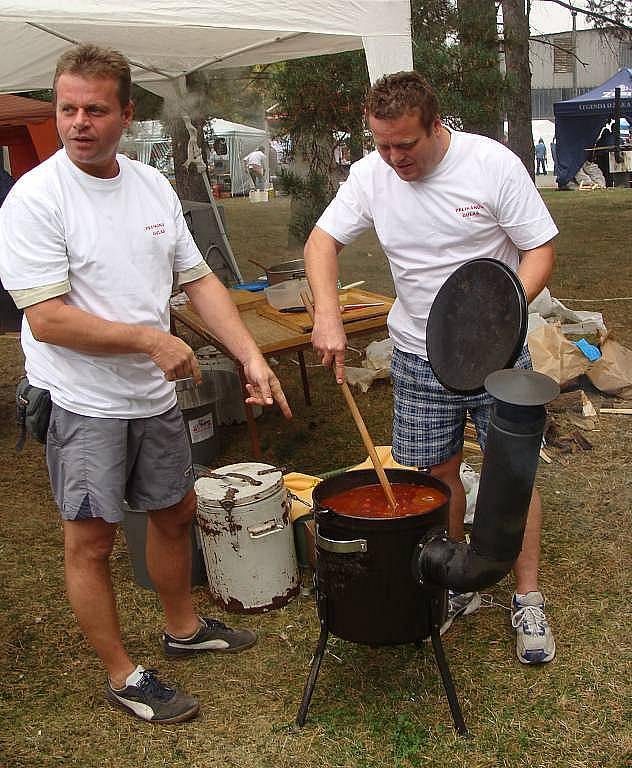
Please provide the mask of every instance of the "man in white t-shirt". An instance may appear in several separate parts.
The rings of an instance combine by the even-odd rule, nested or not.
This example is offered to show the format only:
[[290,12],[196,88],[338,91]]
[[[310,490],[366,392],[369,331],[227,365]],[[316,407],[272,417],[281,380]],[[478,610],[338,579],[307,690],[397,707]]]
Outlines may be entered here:
[[243,159],[244,165],[254,185],[256,190],[265,190],[265,155],[263,151],[263,147],[260,147],[250,153]]
[[22,341],[30,384],[50,390],[53,403],[46,447],[51,486],[64,523],[66,584],[69,599],[85,635],[108,671],[107,696],[113,703],[144,720],[170,724],[195,717],[200,706],[196,698],[160,682],[154,672],[132,662],[122,643],[108,563],[125,498],[132,507],[148,510],[146,565],[166,615],[162,646],[168,658],[208,651],[233,652],[253,646],[257,636],[248,629],[233,629],[213,619],[198,617],[191,600],[191,521],[196,507],[190,449],[174,390],[174,380],[191,377],[200,384],[200,370],[190,346],[169,333],[169,302],[174,272],[206,325],[243,365],[250,404],[277,404],[288,418],[292,415],[279,383],[244,326],[226,289],[207,267],[187,228],[179,201],[167,180],[159,172],[116,153],[121,135],[132,119],[131,80],[128,60],[115,51],[84,44],[65,53],[58,62],[54,82],[57,127],[64,148],[18,181],[0,211],[0,276],[23,314]]
[[[343,382],[346,339],[338,304],[337,284],[339,251],[359,234],[373,225],[389,262],[397,296],[387,322],[394,345],[392,372],[394,391],[393,454],[400,464],[427,468],[451,488],[449,530],[454,539],[464,539],[465,496],[459,473],[462,458],[464,422],[468,411],[476,425],[479,442],[484,449],[491,398],[486,394],[460,398],[439,385],[427,360],[425,334],[428,315],[435,296],[447,278],[462,264],[479,257],[494,257],[511,267],[520,277],[530,302],[546,284],[554,262],[552,239],[558,231],[520,159],[502,145],[484,137],[449,130],[440,121],[436,97],[427,81],[414,71],[382,77],[369,91],[366,112],[377,149],[352,166],[350,175],[315,226],[305,246],[306,269],[315,300],[315,319],[311,342],[325,364],[334,366],[338,382]],[[523,549],[515,565],[516,589],[512,604],[512,620],[517,632],[517,656],[525,664],[548,662],[555,656],[555,642],[544,613],[544,599],[538,587],[541,516],[540,496],[534,491],[529,511]],[[481,605],[478,593],[452,594],[445,630],[455,617],[473,613]],[[515,366],[531,367],[526,346]]]

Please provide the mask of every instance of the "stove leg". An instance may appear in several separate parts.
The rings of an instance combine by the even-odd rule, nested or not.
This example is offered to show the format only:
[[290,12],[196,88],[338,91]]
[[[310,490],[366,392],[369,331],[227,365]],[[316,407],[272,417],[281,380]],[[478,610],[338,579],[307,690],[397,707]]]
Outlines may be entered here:
[[303,692],[302,700],[296,718],[296,723],[300,728],[305,724],[308,710],[323,656],[325,651],[328,638],[328,629],[326,617],[326,601],[324,597],[319,597],[319,607],[321,631],[311,665],[309,674]]
[[436,661],[442,680],[450,708],[456,730],[458,734],[465,737],[469,736],[464,720],[448,664],[445,655],[440,635],[440,619],[436,618],[440,616],[438,609],[440,602],[436,601],[435,610],[431,610],[431,639]]

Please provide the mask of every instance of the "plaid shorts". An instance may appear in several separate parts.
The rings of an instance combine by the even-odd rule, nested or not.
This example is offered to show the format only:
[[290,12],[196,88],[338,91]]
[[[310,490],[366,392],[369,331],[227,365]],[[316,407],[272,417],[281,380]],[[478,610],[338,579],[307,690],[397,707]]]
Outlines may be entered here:
[[[393,383],[394,403],[392,454],[396,461],[406,466],[427,468],[443,463],[462,450],[465,423],[468,412],[476,428],[478,443],[484,451],[490,410],[493,399],[487,392],[469,396],[452,393],[438,382],[428,361],[417,355],[406,353],[395,347],[392,360],[391,373]],[[531,359],[526,344],[515,363],[514,368],[532,369]]]

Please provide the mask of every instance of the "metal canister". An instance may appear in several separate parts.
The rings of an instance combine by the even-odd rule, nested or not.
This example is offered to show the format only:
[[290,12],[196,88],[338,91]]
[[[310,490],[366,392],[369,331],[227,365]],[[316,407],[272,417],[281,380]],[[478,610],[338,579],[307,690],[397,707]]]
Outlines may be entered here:
[[210,465],[220,452],[220,437],[217,427],[217,405],[218,395],[214,380],[210,373],[202,371],[202,381],[200,385],[196,385],[193,378],[180,379],[176,380],[176,396],[181,409],[191,447],[193,462],[203,465]]
[[208,473],[196,481],[198,523],[201,535],[203,553],[211,596],[228,611],[240,613],[257,613],[284,606],[298,592],[300,585],[290,514],[291,502],[280,469],[267,464],[253,462],[228,465]]
[[[243,394],[236,362],[212,345],[208,345],[197,349],[196,354],[201,371],[209,375],[214,381],[217,394],[217,412],[219,425],[228,425],[246,422],[246,414]],[[260,417],[263,407],[255,405],[252,409],[254,418]]]

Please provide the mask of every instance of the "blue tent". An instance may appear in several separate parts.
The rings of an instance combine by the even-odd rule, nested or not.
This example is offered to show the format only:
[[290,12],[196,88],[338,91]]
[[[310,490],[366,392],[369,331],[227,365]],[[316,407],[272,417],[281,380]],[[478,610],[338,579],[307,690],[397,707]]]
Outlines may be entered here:
[[624,117],[632,124],[632,68],[622,68],[602,84],[584,94],[565,101],[554,104],[557,159],[557,179],[559,186],[565,186],[575,175],[586,159],[586,149],[594,145],[604,124],[615,117],[615,88],[620,88],[620,102],[621,106],[620,117]]

